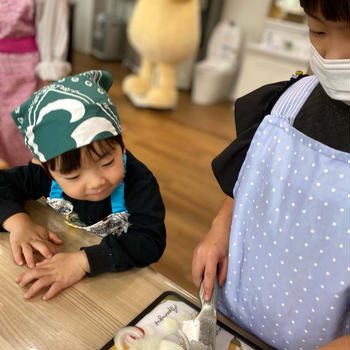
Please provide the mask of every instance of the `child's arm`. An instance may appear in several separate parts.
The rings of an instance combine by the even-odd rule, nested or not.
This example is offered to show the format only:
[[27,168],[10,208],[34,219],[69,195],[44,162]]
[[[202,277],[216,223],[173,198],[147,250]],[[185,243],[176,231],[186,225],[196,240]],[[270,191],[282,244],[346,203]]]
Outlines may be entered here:
[[56,235],[42,227],[34,223],[26,212],[23,206],[23,201],[30,199],[36,199],[49,194],[51,184],[51,180],[40,166],[31,163],[27,166],[23,166],[0,171],[0,224],[6,230],[10,232],[10,242],[13,255],[16,263],[23,264],[22,252],[28,266],[33,266],[33,249],[37,249],[45,258],[54,252],[54,248],[50,241],[54,243],[58,244],[62,241]]
[[83,250],[73,253],[59,253],[48,259],[36,264],[35,268],[22,274],[16,278],[16,282],[22,287],[26,286],[29,283],[34,282],[24,296],[27,299],[31,298],[43,288],[50,287],[43,297],[44,300],[48,300],[57,294],[62,290],[80,281],[89,271],[89,265],[85,253]]
[[228,259],[228,253],[229,239],[231,226],[233,205],[233,198],[227,196],[217,215],[213,220],[211,228],[205,237],[196,248],[193,255],[192,268],[193,281],[198,288],[203,278],[204,280],[204,299],[209,300],[211,296],[215,277],[219,267],[219,272],[218,281],[220,286],[225,282],[227,273]]
[[14,260],[17,264],[22,265],[25,261],[30,268],[33,268],[35,264],[33,253],[36,249],[44,258],[49,258],[56,252],[55,248],[51,242],[57,244],[61,244],[62,240],[54,233],[35,223],[27,213],[16,213],[3,222],[3,228],[10,233],[10,244]]

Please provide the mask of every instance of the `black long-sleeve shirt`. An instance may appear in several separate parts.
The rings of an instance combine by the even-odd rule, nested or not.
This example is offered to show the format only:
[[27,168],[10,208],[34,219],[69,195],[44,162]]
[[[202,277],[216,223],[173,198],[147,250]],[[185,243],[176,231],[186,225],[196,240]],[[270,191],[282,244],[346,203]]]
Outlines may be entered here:
[[[164,222],[165,210],[159,190],[158,184],[152,173],[127,150],[127,160],[125,182],[125,202],[129,215],[129,221],[130,225],[127,232],[117,237],[111,234],[103,238],[100,244],[82,248],[86,253],[90,267],[90,277],[103,272],[117,272],[126,270],[132,267],[143,267],[159,260],[165,248],[166,234]],[[52,181],[41,166],[30,163],[28,165],[0,171],[0,224],[9,217],[20,212],[24,212],[23,201],[31,199],[36,200],[43,196],[48,197],[50,192]],[[111,202],[109,197],[102,201],[96,202],[75,200],[63,194],[64,198],[71,202],[80,219],[88,225],[98,222],[111,213]]]
[[[286,89],[303,76],[285,81],[266,85],[238,99],[235,104],[235,115],[237,138],[214,159],[212,163],[212,168],[215,176],[224,193],[233,198],[233,189],[236,182],[242,165],[251,142],[257,129],[265,116],[269,113],[278,99]],[[350,125],[350,106],[342,102],[331,99],[326,93],[319,83],[308,98],[296,117],[293,126],[304,134],[333,148],[350,153],[350,139],[349,135]]]

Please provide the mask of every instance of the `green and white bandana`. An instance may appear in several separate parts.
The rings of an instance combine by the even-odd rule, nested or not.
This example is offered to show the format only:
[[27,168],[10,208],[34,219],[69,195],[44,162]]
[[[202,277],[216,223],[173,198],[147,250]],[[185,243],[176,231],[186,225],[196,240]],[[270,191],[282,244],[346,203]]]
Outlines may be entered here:
[[42,88],[33,94],[32,97],[12,112],[12,116],[24,139],[25,144],[40,161],[44,162],[73,149],[85,146],[95,141],[111,137],[121,133],[119,117],[116,109],[107,93],[113,82],[110,72],[98,70],[93,70],[73,76],[67,77]]

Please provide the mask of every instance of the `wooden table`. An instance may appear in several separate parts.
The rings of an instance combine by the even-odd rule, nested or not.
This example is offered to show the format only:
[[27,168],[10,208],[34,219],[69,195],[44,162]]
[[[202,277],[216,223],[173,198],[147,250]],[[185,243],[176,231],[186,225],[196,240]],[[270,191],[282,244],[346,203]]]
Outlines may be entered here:
[[[13,350],[40,350],[53,349],[78,350],[99,349],[112,338],[118,329],[126,325],[163,292],[168,290],[175,291],[194,303],[198,305],[198,300],[163,276],[150,268],[134,269],[121,273],[107,273],[91,278],[86,278],[73,286],[63,291],[59,295],[48,301],[42,301],[43,291],[29,300],[24,300],[24,289],[17,285],[15,278],[27,268],[16,265],[13,261],[9,245],[9,234],[1,232],[0,237],[0,349]],[[98,243],[101,239],[94,234],[67,226],[63,221],[63,217],[58,215],[41,201],[34,202],[28,202],[27,208],[34,220],[60,235],[64,240],[64,244],[59,247],[58,251],[76,251],[82,246],[86,246]],[[242,332],[248,338],[257,341],[246,333]],[[231,323],[227,324],[233,328],[237,328]],[[264,344],[258,343],[264,348]]]

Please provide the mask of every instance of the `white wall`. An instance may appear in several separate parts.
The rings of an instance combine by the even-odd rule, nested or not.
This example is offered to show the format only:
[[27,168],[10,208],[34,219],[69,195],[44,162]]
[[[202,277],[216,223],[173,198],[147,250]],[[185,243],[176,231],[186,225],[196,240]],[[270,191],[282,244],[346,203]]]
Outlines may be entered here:
[[272,0],[225,0],[222,14],[222,18],[232,20],[243,28],[244,32],[245,39],[248,41],[258,42],[262,33],[264,22],[266,18],[270,8]]
[[74,37],[73,47],[77,50],[87,54],[91,53],[92,41],[93,26],[93,22],[95,6],[95,0],[80,0],[76,2],[75,10],[74,23]]

